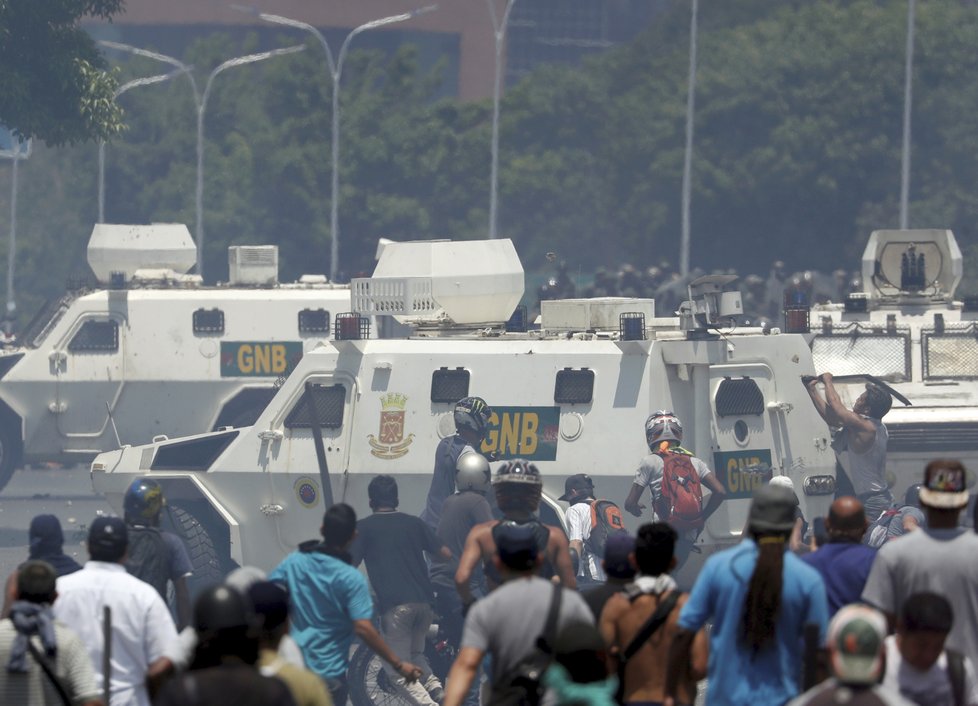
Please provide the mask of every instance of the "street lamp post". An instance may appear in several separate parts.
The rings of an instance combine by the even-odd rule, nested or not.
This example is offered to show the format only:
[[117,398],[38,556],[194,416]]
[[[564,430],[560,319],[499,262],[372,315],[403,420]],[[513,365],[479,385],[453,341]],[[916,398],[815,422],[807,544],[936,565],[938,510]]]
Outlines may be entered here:
[[495,0],[487,0],[490,14],[493,24],[495,43],[495,69],[493,93],[493,109],[491,151],[490,198],[489,229],[489,238],[494,240],[497,236],[498,182],[499,125],[500,109],[500,100],[502,76],[502,52],[510,14],[517,0],[507,0],[501,20],[497,17],[495,6]]
[[905,80],[903,126],[901,170],[900,220],[900,229],[908,229],[908,206],[910,175],[911,147],[912,78],[914,43],[915,13],[915,0],[908,0],[907,29],[905,60]]
[[306,47],[300,45],[237,57],[224,62],[212,71],[207,80],[204,91],[200,92],[190,66],[172,57],[124,44],[106,41],[99,41],[102,46],[153,59],[175,66],[181,72],[187,75],[191,83],[197,114],[197,164],[195,208],[196,214],[197,272],[202,278],[204,274],[203,255],[204,232],[203,221],[203,175],[204,161],[203,157],[204,119],[206,104],[214,78],[226,69],[300,51]]
[[257,17],[271,23],[307,31],[314,35],[323,47],[332,81],[331,162],[332,162],[330,230],[331,244],[329,277],[331,281],[335,281],[339,271],[339,225],[338,221],[339,187],[340,114],[339,99],[341,75],[348,48],[353,38],[362,32],[391,24],[402,22],[437,9],[437,5],[429,5],[405,13],[389,16],[368,22],[356,27],[346,36],[335,59],[329,44],[321,32],[311,24],[278,15],[263,13],[252,7],[239,5],[231,5],[234,9]]
[[203,254],[204,236],[203,213],[204,134],[204,120],[207,102],[214,79],[221,73],[227,69],[264,60],[278,56],[295,53],[304,50],[304,44],[290,47],[237,57],[224,62],[214,69],[208,78],[198,104],[197,137],[197,170],[196,193],[196,228],[198,255],[198,272],[203,278]]
[[[105,191],[104,187],[105,157],[105,140],[100,140],[98,156],[98,223],[104,223],[104,209]],[[166,74],[136,79],[123,84],[114,93],[113,98],[117,98],[130,89],[153,84],[168,80],[183,71],[179,69]]]
[[690,32],[690,44],[688,86],[686,120],[686,136],[682,185],[681,206],[682,210],[680,268],[680,275],[685,277],[689,271],[691,240],[691,167],[692,163],[695,97],[695,86],[697,66],[698,0],[692,0]]

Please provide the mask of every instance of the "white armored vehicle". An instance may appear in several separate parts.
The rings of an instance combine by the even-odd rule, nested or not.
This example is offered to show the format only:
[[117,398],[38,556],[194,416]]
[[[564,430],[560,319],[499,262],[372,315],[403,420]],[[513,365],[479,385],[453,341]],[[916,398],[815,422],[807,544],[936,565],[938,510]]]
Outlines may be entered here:
[[713,467],[730,495],[710,519],[699,541],[704,554],[739,542],[753,489],[775,473],[792,477],[806,517],[824,514],[835,490],[834,461],[826,428],[811,405],[800,378],[814,372],[810,350],[802,335],[763,334],[759,329],[718,331],[740,308],[739,293],[722,291],[732,277],[708,277],[694,283],[680,318],[656,319],[652,300],[618,298],[544,301],[540,329],[528,331],[510,316],[523,294],[523,270],[509,240],[395,243],[384,249],[373,278],[352,281],[354,309],[365,315],[391,314],[418,327],[408,340],[364,340],[344,335],[308,351],[252,427],[152,442],[99,455],[92,465],[93,484],[117,508],[131,479],[147,474],[164,486],[167,499],[195,515],[211,535],[222,565],[253,564],[269,569],[301,541],[316,537],[324,508],[334,501],[350,502],[360,514],[368,513],[367,484],[375,474],[394,474],[400,485],[401,510],[417,514],[423,509],[438,441],[453,432],[453,403],[468,395],[482,395],[493,408],[492,429],[482,449],[500,459],[525,458],[539,465],[545,481],[543,519],[561,525],[563,508],[557,501],[568,475],[585,471],[593,477],[598,494],[622,504],[646,448],[643,422],[652,411],[668,407],[681,417],[686,429],[684,444]]
[[816,305],[811,310],[812,351],[816,370],[843,377],[836,386],[849,406],[862,391],[865,373],[877,377],[910,402],[909,407],[896,400],[884,420],[889,433],[887,474],[896,501],[901,501],[908,486],[922,481],[924,465],[935,457],[960,458],[969,470],[969,486],[973,491],[978,459],[978,299],[954,300],[955,291],[962,277],[962,256],[951,230],[884,230],[872,232],[862,258],[863,291],[849,294],[843,303]]
[[88,248],[88,261],[102,288],[73,291],[45,307],[19,338],[18,345],[0,351],[0,489],[22,462],[88,463],[97,453],[126,444],[146,443],[159,435],[180,436],[214,428],[251,424],[274,393],[276,380],[285,376],[311,346],[328,339],[337,313],[350,311],[350,287],[332,285],[321,276],[305,276],[296,284],[279,284],[277,246],[241,246],[229,248],[229,282],[206,288],[198,275],[185,274],[196,264],[196,247],[183,224],[141,226],[97,224],[94,228]]

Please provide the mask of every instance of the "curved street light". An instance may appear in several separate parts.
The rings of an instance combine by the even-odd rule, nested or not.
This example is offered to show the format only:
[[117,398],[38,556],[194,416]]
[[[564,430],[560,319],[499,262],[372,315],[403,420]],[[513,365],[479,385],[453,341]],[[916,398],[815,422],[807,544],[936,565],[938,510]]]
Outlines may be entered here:
[[181,72],[186,73],[191,82],[197,113],[197,158],[196,197],[195,202],[196,214],[197,272],[202,278],[204,274],[203,252],[204,236],[203,216],[204,122],[207,101],[213,81],[217,75],[230,68],[260,61],[278,56],[295,53],[305,49],[305,45],[300,45],[237,57],[224,62],[214,69],[209,76],[205,85],[204,91],[200,92],[192,73],[192,67],[175,58],[147,50],[115,42],[99,41],[101,46],[157,60],[175,66]]
[[908,206],[910,179],[911,153],[911,123],[912,101],[912,79],[914,44],[915,16],[915,0],[908,0],[906,45],[905,54],[905,78],[901,170],[900,212],[899,217],[900,229],[904,230],[908,228]]
[[346,36],[335,59],[329,44],[321,32],[314,26],[308,23],[277,15],[261,12],[253,7],[234,4],[232,8],[268,22],[309,32],[315,36],[324,49],[333,86],[332,95],[331,154],[332,161],[330,226],[331,244],[329,277],[331,281],[335,281],[339,271],[339,225],[338,221],[339,185],[340,110],[339,105],[340,83],[342,71],[348,48],[354,37],[365,31],[408,20],[436,9],[437,5],[429,5],[407,12],[370,21],[356,27]]
[[[105,140],[100,140],[98,155],[98,223],[104,223],[105,179]],[[136,79],[123,84],[113,94],[114,99],[133,88],[150,85],[168,80],[181,73],[183,69],[177,69],[166,74]]]
[[493,111],[491,149],[490,201],[489,226],[489,238],[494,240],[497,236],[498,182],[499,127],[502,61],[502,52],[510,14],[517,0],[506,0],[506,5],[500,22],[497,17],[495,6],[495,0],[487,0],[490,14],[493,24],[495,43],[495,70],[493,94]]
[[689,67],[685,135],[685,147],[681,202],[682,214],[680,262],[680,274],[684,277],[688,274],[689,270],[691,239],[691,168],[692,164],[695,98],[695,89],[697,66],[698,4],[698,0],[692,0],[690,31]]

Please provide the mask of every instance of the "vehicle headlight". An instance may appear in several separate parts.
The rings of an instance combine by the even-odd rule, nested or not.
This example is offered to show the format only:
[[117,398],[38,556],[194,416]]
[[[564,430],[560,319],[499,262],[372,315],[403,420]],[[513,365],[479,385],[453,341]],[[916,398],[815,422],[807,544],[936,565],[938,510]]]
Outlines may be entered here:
[[830,495],[835,493],[836,485],[836,478],[830,475],[814,475],[805,477],[803,488],[806,495]]

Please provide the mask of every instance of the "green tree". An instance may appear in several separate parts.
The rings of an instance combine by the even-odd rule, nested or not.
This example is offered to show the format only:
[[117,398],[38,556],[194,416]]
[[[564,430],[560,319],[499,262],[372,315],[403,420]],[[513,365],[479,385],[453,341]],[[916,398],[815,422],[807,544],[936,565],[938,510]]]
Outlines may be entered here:
[[73,144],[81,141],[107,139],[122,129],[121,113],[114,101],[116,82],[112,74],[105,71],[105,62],[89,35],[76,24],[84,17],[107,19],[122,9],[124,0],[53,0],[42,2],[30,0],[0,0],[0,123],[12,129],[23,138],[36,138],[52,145]]

